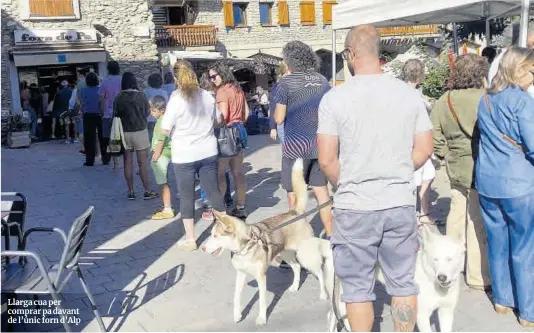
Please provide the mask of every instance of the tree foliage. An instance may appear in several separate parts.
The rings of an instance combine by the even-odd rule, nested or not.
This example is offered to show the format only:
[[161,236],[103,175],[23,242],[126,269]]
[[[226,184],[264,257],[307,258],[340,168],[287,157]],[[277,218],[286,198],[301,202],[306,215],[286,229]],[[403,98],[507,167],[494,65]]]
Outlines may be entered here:
[[[457,32],[459,40],[469,39],[474,36],[484,37],[486,31],[486,27],[485,20],[479,20],[481,21],[476,21],[461,23],[457,24]],[[501,18],[499,19],[495,19],[490,22],[490,32],[492,36],[501,35],[506,27],[511,23],[511,19],[505,19]],[[452,31],[448,31],[448,37],[452,38]]]
[[443,64],[439,64],[429,68],[428,69],[425,79],[422,84],[422,88],[423,94],[433,99],[439,99],[447,89],[447,85],[450,75],[450,68],[448,64]]

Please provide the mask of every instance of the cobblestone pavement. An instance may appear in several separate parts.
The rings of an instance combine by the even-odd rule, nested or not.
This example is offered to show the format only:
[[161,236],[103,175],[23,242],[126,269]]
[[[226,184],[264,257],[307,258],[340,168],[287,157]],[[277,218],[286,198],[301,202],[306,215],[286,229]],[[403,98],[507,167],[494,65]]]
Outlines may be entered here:
[[[190,253],[179,250],[176,244],[183,234],[183,228],[179,220],[152,221],[148,218],[160,206],[160,201],[126,200],[126,188],[121,171],[115,172],[99,164],[92,168],[82,167],[83,157],[77,154],[78,146],[54,142],[38,144],[23,150],[2,150],[2,191],[21,191],[28,197],[27,227],[42,226],[57,226],[67,230],[74,219],[91,205],[95,206],[95,215],[84,248],[83,269],[109,331],[324,331],[329,302],[319,300],[318,283],[315,278],[303,272],[301,289],[296,293],[286,292],[292,280],[292,271],[283,269],[271,268],[268,273],[268,322],[264,327],[258,328],[253,324],[258,311],[257,292],[254,281],[249,283],[243,293],[244,320],[236,325],[233,321],[232,308],[234,273],[227,252],[218,259],[199,251]],[[249,139],[250,148],[246,160],[248,190],[247,207],[251,213],[248,222],[253,223],[286,210],[285,192],[279,187],[281,151],[278,145],[268,141],[267,136],[254,136]],[[516,331],[521,329],[513,315],[498,316],[492,311],[490,302],[483,292],[463,290],[457,311],[454,329],[460,331]],[[85,298],[75,279],[66,287],[65,308],[79,308],[82,322],[74,329],[82,331],[99,330]],[[62,248],[55,235],[31,235],[29,248],[38,252],[46,261],[53,262],[59,260]],[[433,189],[434,215],[443,219],[447,213],[449,202],[449,190],[444,171],[439,170]],[[391,331],[390,299],[380,291],[376,307],[376,330]],[[206,239],[208,223],[201,221],[199,212],[196,227],[201,239]],[[40,326],[27,326],[17,329],[30,330],[63,330],[56,325]],[[320,222],[316,216],[312,222],[318,233]],[[141,193],[140,181],[136,178],[137,191]],[[171,181],[173,191],[176,185]],[[310,208],[315,204],[310,200]]]

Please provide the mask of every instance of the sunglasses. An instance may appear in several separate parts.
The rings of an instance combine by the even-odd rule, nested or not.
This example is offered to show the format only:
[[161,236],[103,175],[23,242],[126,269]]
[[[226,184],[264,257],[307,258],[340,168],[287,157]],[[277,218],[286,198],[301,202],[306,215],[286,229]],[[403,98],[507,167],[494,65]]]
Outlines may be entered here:
[[215,81],[218,75],[219,77],[219,74],[213,74],[215,75],[210,75],[209,78],[211,81]]

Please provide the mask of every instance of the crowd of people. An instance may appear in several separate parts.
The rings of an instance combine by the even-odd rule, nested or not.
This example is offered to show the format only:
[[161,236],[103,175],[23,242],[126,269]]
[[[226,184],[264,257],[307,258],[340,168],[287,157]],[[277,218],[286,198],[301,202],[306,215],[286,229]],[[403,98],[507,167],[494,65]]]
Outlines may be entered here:
[[[425,64],[415,59],[405,62],[400,80],[382,72],[380,60],[380,36],[374,26],[357,26],[348,33],[342,55],[353,77],[340,86],[332,88],[326,78],[318,73],[319,61],[311,47],[299,41],[288,42],[284,47],[278,78],[269,95],[262,89],[257,91],[257,100],[270,119],[270,137],[282,143],[281,184],[287,192],[289,209],[295,209],[290,170],[297,159],[303,159],[306,179],[319,205],[325,204],[319,214],[334,253],[335,270],[342,283],[349,321],[354,331],[370,331],[373,325],[374,269],[378,260],[387,279],[386,291],[392,296],[392,311],[396,330],[414,330],[418,289],[414,283],[414,269],[418,244],[417,223],[438,223],[432,216],[429,194],[436,166],[444,160],[451,187],[451,201],[446,223],[446,234],[466,245],[465,280],[470,289],[491,291],[495,309],[499,314],[517,308],[521,326],[534,326],[534,173],[534,30],[530,30],[527,49],[516,46],[518,25],[512,24],[508,47],[499,54],[489,49],[481,56],[470,54],[455,59],[447,92],[433,103],[418,89],[425,76]],[[150,74],[147,89],[140,91],[135,75],[129,72],[121,74],[119,64],[111,60],[108,65],[108,77],[102,80],[92,71],[81,77],[74,90],[63,81],[52,106],[55,119],[75,123],[75,133],[66,133],[67,140],[82,138],[86,166],[93,166],[98,154],[105,166],[113,159],[107,150],[113,118],[118,117],[122,122],[124,175],[128,190],[127,199],[135,200],[133,156],[135,152],[144,199],[162,198],[162,207],[153,215],[153,219],[173,218],[177,212],[173,209],[168,170],[172,165],[177,185],[185,237],[178,243],[181,249],[196,250],[197,242],[194,229],[195,185],[199,179],[205,209],[202,218],[213,222],[212,208],[246,220],[246,181],[243,167],[244,151],[230,158],[219,158],[217,132],[223,126],[236,128],[243,150],[247,145],[246,121],[250,112],[245,95],[228,66],[218,62],[199,78],[189,62],[178,59],[171,72]],[[149,164],[160,189],[160,194],[150,189]],[[20,87],[24,103],[33,103],[27,87]],[[328,183],[335,189],[333,207],[327,204],[330,199]],[[235,187],[235,207],[230,190],[230,177]],[[417,198],[421,208],[416,212]]]
[[416,89],[424,77],[423,64],[416,60],[409,61],[404,65],[402,77],[406,83],[382,73],[379,60],[379,35],[373,26],[357,26],[348,33],[343,53],[353,77],[342,85],[333,89],[322,98],[318,113],[318,153],[320,169],[337,188],[334,197],[334,229],[332,242],[336,275],[340,278],[349,321],[353,331],[370,331],[373,325],[374,269],[378,259],[386,278],[386,290],[392,297],[392,314],[396,330],[413,331],[417,316],[417,289],[414,283],[414,270],[418,246],[414,188],[420,186],[421,211],[418,221],[428,224],[432,219],[421,219],[429,214],[425,188],[434,177],[433,166],[428,163],[433,154],[445,163],[452,190],[450,209],[446,222],[446,234],[466,246],[465,280],[470,289],[490,292],[496,313],[517,311],[519,323],[525,327],[534,327],[534,285],[532,279],[534,256],[534,44],[534,28],[529,28],[527,48],[516,47],[519,24],[512,24],[507,33],[509,46],[498,55],[489,51],[482,56],[471,54],[460,56],[455,60],[448,91],[431,106]]

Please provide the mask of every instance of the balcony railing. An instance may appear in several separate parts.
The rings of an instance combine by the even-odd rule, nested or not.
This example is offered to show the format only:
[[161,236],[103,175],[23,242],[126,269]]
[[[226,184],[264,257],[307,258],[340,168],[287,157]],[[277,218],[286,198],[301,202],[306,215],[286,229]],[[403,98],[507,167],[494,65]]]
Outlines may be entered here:
[[165,26],[162,28],[157,28],[155,31],[156,42],[158,47],[187,47],[210,46],[214,46],[216,43],[216,29],[214,25],[181,25],[179,26]]
[[379,31],[381,36],[394,36],[417,35],[421,35],[438,34],[439,32],[438,25],[417,25],[413,26],[402,26],[394,27],[380,28]]

